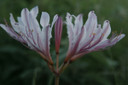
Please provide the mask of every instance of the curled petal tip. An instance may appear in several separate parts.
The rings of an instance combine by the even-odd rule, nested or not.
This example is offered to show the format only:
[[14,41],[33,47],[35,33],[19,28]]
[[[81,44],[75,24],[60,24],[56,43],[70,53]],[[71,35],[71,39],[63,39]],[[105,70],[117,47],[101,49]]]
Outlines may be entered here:
[[110,21],[109,20],[105,20],[106,23],[110,23]]
[[95,11],[91,11],[91,13],[95,13]]
[[94,15],[95,13],[95,11],[91,11],[90,10],[89,15]]
[[90,11],[88,15],[88,17],[93,18],[97,18],[97,17],[94,11]]
[[26,11],[29,9],[25,8],[22,10]]

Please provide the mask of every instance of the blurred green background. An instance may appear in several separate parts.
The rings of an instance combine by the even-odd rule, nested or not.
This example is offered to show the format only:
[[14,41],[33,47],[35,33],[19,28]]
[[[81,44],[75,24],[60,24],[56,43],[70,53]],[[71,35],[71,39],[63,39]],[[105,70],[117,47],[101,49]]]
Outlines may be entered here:
[[[22,8],[26,8],[30,9],[37,5],[39,6],[40,14],[39,12],[38,21],[39,19],[42,11],[46,11],[50,14],[51,18],[57,13],[63,17],[63,20],[65,20],[66,13],[68,12],[75,15],[82,13],[84,16],[84,21],[86,21],[87,17],[89,11],[94,10],[98,17],[98,22],[103,25],[103,21],[107,19],[111,22],[112,31],[117,31],[118,33],[122,32],[126,34],[126,35],[127,36],[114,46],[103,51],[96,52],[90,53],[84,56],[71,64],[64,72],[61,76],[60,79],[60,85],[128,85],[128,37],[127,39],[128,31],[128,0],[0,0],[0,23],[4,23],[4,19],[6,19],[9,23],[9,13],[13,13],[15,17],[20,16],[20,15]],[[7,34],[4,30],[0,28],[0,85],[54,85],[54,76],[49,70],[49,69],[43,59],[35,52],[30,50],[25,47],[20,43],[13,39],[9,36]],[[61,42],[60,57],[59,56],[61,64],[62,63],[67,51],[68,46],[68,42],[66,30],[66,26],[64,24],[63,33],[63,37]],[[51,40],[51,53],[53,60],[55,60],[54,39],[53,37]]]

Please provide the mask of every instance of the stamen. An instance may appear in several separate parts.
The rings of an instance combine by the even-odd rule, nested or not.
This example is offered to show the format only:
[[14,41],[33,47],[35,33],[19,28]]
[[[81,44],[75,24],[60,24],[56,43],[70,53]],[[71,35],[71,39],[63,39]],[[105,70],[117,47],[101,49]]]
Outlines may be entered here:
[[101,36],[104,36],[104,34],[103,32]]
[[92,33],[92,35],[96,35],[96,33]]
[[20,30],[19,34],[22,36],[24,36],[24,35]]

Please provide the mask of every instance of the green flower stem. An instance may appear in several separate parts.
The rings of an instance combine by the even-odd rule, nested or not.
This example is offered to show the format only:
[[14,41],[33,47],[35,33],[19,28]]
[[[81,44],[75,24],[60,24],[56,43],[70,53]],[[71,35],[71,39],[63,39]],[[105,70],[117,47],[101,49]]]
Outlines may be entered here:
[[59,57],[59,53],[56,53],[56,72],[58,73],[57,76],[56,74],[55,85],[59,85]]
[[70,63],[69,62],[65,62],[67,63],[63,63],[60,67],[59,70],[59,74],[60,74],[67,68]]
[[59,85],[59,76],[57,74],[55,81],[55,85]]

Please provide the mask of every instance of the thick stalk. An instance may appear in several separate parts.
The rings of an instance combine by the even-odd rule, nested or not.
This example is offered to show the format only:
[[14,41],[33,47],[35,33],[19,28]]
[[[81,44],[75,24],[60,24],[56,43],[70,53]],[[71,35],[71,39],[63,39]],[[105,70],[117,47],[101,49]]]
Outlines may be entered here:
[[59,85],[59,76],[56,76],[55,83],[55,85]]
[[59,53],[56,53],[56,71],[58,74],[57,76],[56,74],[55,85],[59,85]]
[[56,70],[58,73],[59,69],[59,53],[56,53]]

